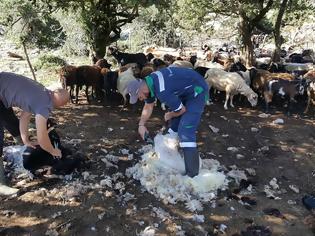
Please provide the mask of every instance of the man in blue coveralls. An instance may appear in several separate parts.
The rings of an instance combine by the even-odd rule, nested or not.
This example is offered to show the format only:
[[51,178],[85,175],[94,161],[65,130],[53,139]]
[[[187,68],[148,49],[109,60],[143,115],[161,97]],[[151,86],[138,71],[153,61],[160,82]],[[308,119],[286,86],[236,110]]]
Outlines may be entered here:
[[208,86],[205,81],[204,78],[192,69],[175,67],[168,67],[152,73],[138,86],[130,84],[129,86],[134,88],[130,90],[136,90],[136,93],[131,93],[131,99],[137,94],[138,99],[145,102],[139,123],[138,131],[143,140],[148,131],[145,125],[152,113],[155,100],[159,99],[161,103],[165,103],[169,108],[170,111],[165,113],[164,117],[165,121],[170,121],[170,130],[174,132],[178,132],[180,147],[183,149],[186,175],[193,177],[199,174],[199,155],[197,150],[196,137],[196,131],[200,121],[208,95]]

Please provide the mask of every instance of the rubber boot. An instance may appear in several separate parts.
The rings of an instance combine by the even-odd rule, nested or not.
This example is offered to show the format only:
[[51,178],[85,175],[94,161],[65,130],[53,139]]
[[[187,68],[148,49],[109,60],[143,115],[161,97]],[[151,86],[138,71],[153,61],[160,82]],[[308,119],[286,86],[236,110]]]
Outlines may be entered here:
[[188,177],[193,177],[199,174],[199,155],[197,149],[198,148],[183,148],[184,158],[186,175],[190,176]]
[[0,157],[0,196],[8,196],[16,194],[19,190],[15,188],[8,187],[6,184],[5,171],[4,173],[3,159],[4,158]]

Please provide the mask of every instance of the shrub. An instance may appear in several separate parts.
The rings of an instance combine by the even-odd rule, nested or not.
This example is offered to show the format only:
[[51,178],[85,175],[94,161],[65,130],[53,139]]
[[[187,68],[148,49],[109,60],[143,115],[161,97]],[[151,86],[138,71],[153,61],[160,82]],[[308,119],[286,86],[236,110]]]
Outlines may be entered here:
[[43,69],[54,68],[64,66],[67,64],[65,60],[57,56],[51,55],[43,55],[38,58],[34,65],[35,70]]

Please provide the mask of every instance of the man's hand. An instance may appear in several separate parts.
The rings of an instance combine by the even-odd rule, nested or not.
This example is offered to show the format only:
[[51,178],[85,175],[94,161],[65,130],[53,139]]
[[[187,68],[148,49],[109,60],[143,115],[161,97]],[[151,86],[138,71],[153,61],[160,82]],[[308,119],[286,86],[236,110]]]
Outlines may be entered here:
[[164,120],[167,121],[171,120],[173,117],[173,112],[166,112],[164,116]]
[[39,144],[36,142],[32,142],[28,140],[28,141],[23,144],[34,149],[37,147],[35,146]]
[[138,130],[138,132],[142,139],[144,140],[145,133],[148,132],[147,128],[143,125],[139,125]]
[[61,158],[62,157],[61,150],[57,148],[54,148],[52,152],[50,154],[57,158]]

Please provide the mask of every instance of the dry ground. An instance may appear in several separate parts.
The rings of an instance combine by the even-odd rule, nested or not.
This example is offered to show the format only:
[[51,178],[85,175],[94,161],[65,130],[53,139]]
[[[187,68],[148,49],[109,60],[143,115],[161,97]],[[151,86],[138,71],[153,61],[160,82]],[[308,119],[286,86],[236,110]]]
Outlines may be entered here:
[[[255,189],[249,196],[252,200],[256,200],[256,205],[245,205],[236,199],[237,187],[232,185],[229,191],[219,193],[215,209],[210,204],[205,206],[203,211],[198,213],[205,216],[205,223],[198,223],[190,219],[191,212],[187,211],[182,203],[174,205],[166,205],[160,200],[143,190],[139,182],[125,178],[126,190],[136,196],[125,204],[119,197],[121,193],[108,188],[89,190],[72,201],[51,199],[45,192],[55,189],[60,190],[67,182],[63,180],[54,180],[36,179],[22,188],[26,191],[17,197],[10,199],[2,198],[0,208],[0,235],[44,235],[50,227],[62,235],[135,235],[143,231],[146,226],[152,226],[157,223],[156,235],[176,235],[176,226],[181,226],[187,235],[215,235],[216,229],[221,223],[226,225],[225,235],[239,235],[251,225],[266,226],[274,235],[297,236],[310,236],[315,234],[315,218],[302,204],[301,199],[306,194],[315,193],[315,129],[314,112],[307,117],[301,117],[296,113],[289,117],[285,116],[282,110],[276,110],[268,119],[257,116],[262,113],[261,107],[251,109],[247,104],[241,105],[237,104],[237,108],[224,111],[222,102],[217,102],[206,108],[198,134],[199,147],[203,158],[216,158],[223,166],[237,165],[240,169],[253,168],[257,174],[249,178]],[[129,108],[123,110],[115,104],[111,106],[94,103],[89,106],[81,96],[81,105],[69,105],[53,114],[59,124],[59,132],[64,139],[82,139],[79,149],[87,158],[87,165],[84,170],[96,175],[92,183],[99,183],[102,174],[112,175],[119,171],[123,173],[125,169],[135,164],[140,157],[137,151],[144,143],[139,140],[136,129],[141,106],[134,111]],[[107,168],[100,159],[102,155],[101,148],[118,155],[121,148],[129,149],[134,155],[134,160],[121,159],[118,163],[119,169]],[[279,200],[269,199],[263,191],[272,178],[276,178],[280,187]],[[156,108],[149,125],[151,130],[156,131],[161,128],[163,112]],[[160,207],[170,214],[169,218],[162,220],[152,211],[153,207]],[[268,208],[276,208],[283,214],[279,216],[266,215],[263,210]],[[238,147],[243,158],[227,150],[231,146]],[[278,118],[284,119],[284,125],[276,125],[271,122]],[[221,130],[215,134],[209,129],[210,124]],[[299,193],[293,192],[288,185],[298,186]],[[42,194],[38,194],[38,188],[45,188]],[[252,132],[251,127],[258,128],[258,132]],[[83,179],[79,172],[75,178]],[[270,235],[268,234],[246,234],[242,235]],[[260,150],[267,145],[269,150]],[[97,218],[102,212],[104,217]],[[109,190],[113,195],[107,195]]]

